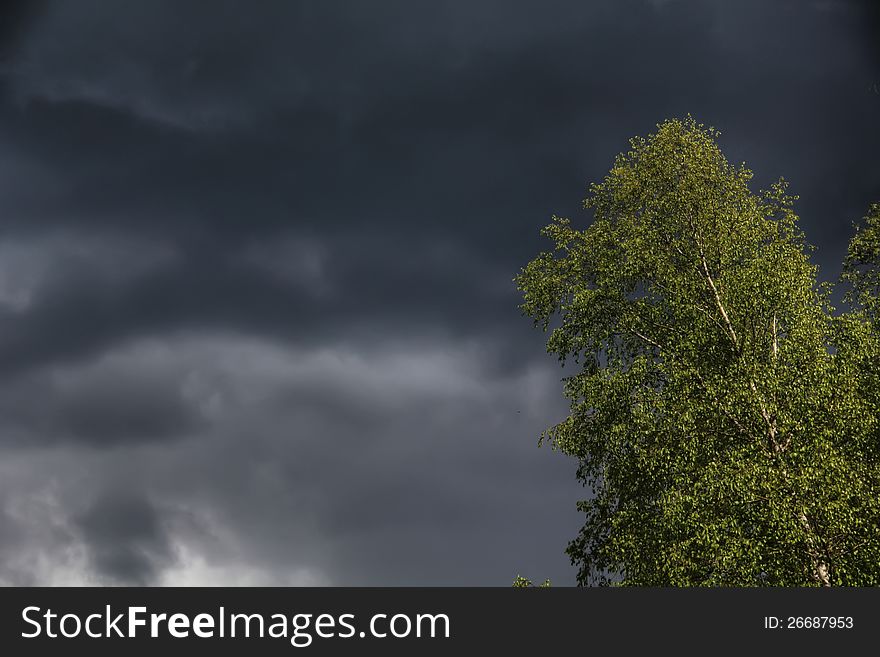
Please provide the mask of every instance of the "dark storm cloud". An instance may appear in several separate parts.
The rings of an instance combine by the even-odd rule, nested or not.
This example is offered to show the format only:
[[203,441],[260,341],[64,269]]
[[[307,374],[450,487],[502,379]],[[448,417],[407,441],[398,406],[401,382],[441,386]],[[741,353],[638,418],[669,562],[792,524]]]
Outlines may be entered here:
[[[429,243],[422,237],[392,236],[391,245],[367,236],[355,244],[341,237],[321,255],[324,242],[278,237],[273,243],[249,245],[227,252],[202,250],[170,258],[163,253],[127,276],[123,275],[137,263],[118,263],[112,275],[103,278],[71,275],[35,290],[25,309],[0,314],[4,337],[0,352],[0,364],[9,372],[57,360],[88,356],[113,341],[160,331],[218,325],[311,342],[340,337],[340,333],[378,332],[391,321],[402,334],[430,330],[442,334],[468,335],[498,322],[495,312],[517,318],[509,268],[482,262],[477,251],[453,244]],[[27,282],[7,288],[10,306],[27,294]],[[394,239],[402,240],[400,252],[395,251]],[[303,259],[304,247],[310,254]]]
[[577,530],[575,465],[534,445],[540,429],[564,416],[558,369],[519,312],[511,277],[541,247],[536,230],[555,212],[586,223],[578,208],[588,182],[602,177],[630,135],[647,133],[662,118],[689,113],[722,130],[722,145],[731,160],[748,160],[762,185],[784,174],[802,197],[803,226],[827,277],[834,275],[852,223],[880,193],[876,10],[856,1],[394,2],[377,3],[107,2],[51,3],[18,15],[6,32],[0,110],[0,410],[1,580],[8,582],[384,584],[507,584],[518,571],[567,583],[573,578],[561,550]]
[[46,4],[45,0],[9,0],[4,3],[2,19],[0,19],[0,60],[16,48],[22,36],[28,29],[34,20],[43,10]]
[[[550,481],[535,466],[535,438],[547,412],[560,412],[553,373],[536,364],[515,376],[499,378],[481,364],[485,346],[437,343],[291,350],[287,346],[233,336],[166,339],[164,348],[134,344],[115,351],[110,359],[135,371],[165,372],[168,382],[185,371],[186,376],[174,387],[207,424],[189,440],[78,451],[76,458],[56,450],[29,451],[30,457],[8,460],[0,466],[4,484],[30,505],[39,502],[56,513],[65,541],[58,541],[52,560],[75,554],[72,570],[105,583],[118,583],[124,566],[146,573],[150,564],[165,563],[156,581],[212,581],[199,568],[201,558],[211,562],[222,580],[261,583],[470,583],[479,569],[486,582],[506,583],[508,571],[522,568],[523,555],[537,552],[548,539],[560,546],[567,540],[556,513],[575,516],[565,507],[573,492],[571,467],[566,463]],[[116,510],[96,502],[141,494],[161,519],[161,534],[156,522],[145,517],[144,536],[128,523],[113,535]],[[540,513],[545,505],[559,507],[554,514]],[[142,507],[133,517],[149,515]],[[487,527],[486,517],[500,515]]]
[[150,503],[141,497],[134,496],[128,491],[106,491],[79,516],[74,519],[74,525],[81,534],[89,549],[88,557],[94,569],[111,580],[124,584],[147,585],[155,580],[157,573],[172,560],[172,553],[162,523],[162,517]]
[[859,8],[859,21],[861,25],[861,44],[873,58],[873,62],[876,70],[880,69],[880,39],[877,38],[880,33],[880,4],[876,3],[871,0],[856,0],[854,4]]
[[84,366],[75,367],[59,365],[31,371],[8,382],[0,393],[0,424],[3,428],[2,442],[15,445],[32,446],[43,441],[48,445],[74,443],[101,448],[116,447],[147,442],[183,439],[202,428],[205,420],[186,398],[186,371],[157,367],[150,360],[162,351],[147,345],[129,354],[105,356]]

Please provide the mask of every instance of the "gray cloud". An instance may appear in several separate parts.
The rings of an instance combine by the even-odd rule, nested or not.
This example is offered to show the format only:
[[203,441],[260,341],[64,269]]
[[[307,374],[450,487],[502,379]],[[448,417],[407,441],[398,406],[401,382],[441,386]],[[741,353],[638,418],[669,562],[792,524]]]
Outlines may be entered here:
[[588,182],[600,178],[629,138],[669,116],[690,113],[722,130],[722,145],[732,160],[748,160],[762,185],[784,174],[802,197],[799,209],[825,278],[834,277],[853,222],[880,193],[876,2],[565,2],[401,2],[380,3],[219,2],[45,3],[21,8],[0,38],[0,384],[0,583],[309,584],[508,584],[517,572],[569,584],[574,576],[561,551],[577,530],[575,464],[535,444],[540,430],[565,415],[557,367],[519,312],[511,277],[542,247],[536,231],[555,212],[586,223],[578,208]]
[[165,352],[160,345],[147,344],[138,347],[133,353],[109,353],[92,362],[49,366],[29,372],[9,383],[0,395],[0,426],[4,427],[4,440],[14,445],[54,444],[72,442],[107,448],[133,443],[182,439],[202,425],[205,419],[199,407],[188,399],[188,370],[159,361]]
[[[468,583],[481,572],[502,584],[507,572],[546,541],[552,525],[538,507],[556,503],[562,512],[575,490],[572,465],[558,459],[556,480],[534,497],[535,437],[550,411],[561,412],[554,392],[555,370],[537,364],[508,379],[495,379],[483,363],[484,345],[353,345],[304,350],[233,336],[203,336],[124,346],[107,359],[131,370],[180,381],[179,392],[206,424],[185,442],[93,447],[79,456],[80,467],[69,471],[66,460],[56,461],[58,447],[45,447],[33,458],[43,474],[33,482],[17,481],[8,498],[49,497],[72,537],[67,542],[84,555],[83,577],[111,583],[159,579],[196,555],[211,555],[221,563],[232,555],[244,561],[229,567],[246,581],[269,581],[282,572],[295,582],[354,583]],[[484,518],[501,504],[508,520],[487,530]],[[42,476],[61,489],[46,492]],[[32,466],[16,465],[21,480]],[[505,483],[511,477],[519,481],[512,491]],[[564,533],[554,531],[557,544],[565,540]],[[93,375],[86,366],[78,378]]]
[[127,490],[105,492],[73,521],[87,546],[91,568],[113,582],[130,583],[145,585],[155,581],[157,568],[167,565],[172,556],[160,513],[144,498]]

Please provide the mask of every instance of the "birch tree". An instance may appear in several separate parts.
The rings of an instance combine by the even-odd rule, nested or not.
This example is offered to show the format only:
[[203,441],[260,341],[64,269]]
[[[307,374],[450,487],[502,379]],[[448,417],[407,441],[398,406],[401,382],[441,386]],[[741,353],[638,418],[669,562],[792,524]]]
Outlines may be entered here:
[[601,182],[591,185],[584,204],[595,216],[584,230],[557,216],[543,231],[553,246],[526,265],[515,280],[523,295],[522,309],[548,334],[547,348],[572,370],[562,383],[570,404],[570,414],[541,437],[579,460],[578,476],[589,492],[579,505],[586,522],[566,550],[578,569],[578,584],[679,585],[880,585],[880,471],[878,467],[877,396],[877,332],[871,325],[872,264],[857,254],[851,264],[864,310],[841,314],[831,308],[828,289],[820,285],[784,179],[764,191],[751,191],[752,171],[727,161],[717,144],[718,132],[689,119],[665,121],[648,138],[635,138]]

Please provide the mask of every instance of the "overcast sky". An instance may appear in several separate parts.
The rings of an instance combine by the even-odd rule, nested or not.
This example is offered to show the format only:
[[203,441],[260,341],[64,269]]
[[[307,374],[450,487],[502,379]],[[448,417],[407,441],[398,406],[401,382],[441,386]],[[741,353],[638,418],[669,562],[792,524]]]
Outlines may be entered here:
[[563,585],[575,583],[564,549],[581,525],[574,503],[583,495],[572,460],[536,444],[539,431],[565,416],[560,367],[544,350],[544,336],[520,315],[512,276],[544,246],[537,232],[555,212],[587,224],[579,202],[633,135],[648,133],[662,119],[689,114],[720,129],[724,152],[755,169],[757,186],[784,175],[801,198],[798,208],[824,278],[835,277],[853,224],[880,195],[880,3],[843,0],[739,1],[378,0],[374,2],[119,1],[4,3],[0,74],[0,582],[8,584],[509,585],[517,573]]

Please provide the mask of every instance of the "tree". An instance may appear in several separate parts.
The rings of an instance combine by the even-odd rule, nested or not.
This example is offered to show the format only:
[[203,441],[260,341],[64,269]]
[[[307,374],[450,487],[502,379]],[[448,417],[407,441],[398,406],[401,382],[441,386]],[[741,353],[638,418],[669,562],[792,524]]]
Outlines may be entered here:
[[874,322],[880,320],[880,203],[871,206],[868,213],[863,219],[863,223],[851,241],[844,264],[843,280],[853,286],[847,295],[847,301],[864,310]]
[[543,582],[537,586],[529,579],[520,575],[517,575],[512,585],[513,588],[530,588],[534,587],[541,588],[551,588],[551,582],[548,578]]
[[[880,585],[880,460],[878,456],[878,332],[870,313],[877,296],[877,220],[853,242],[848,273],[862,307],[838,315],[830,305],[828,286],[819,285],[784,179],[757,194],[750,190],[751,170],[728,163],[717,145],[718,132],[688,119],[662,122],[648,138],[634,138],[601,183],[591,185],[584,207],[594,210],[594,221],[582,231],[557,216],[542,232],[553,241],[553,250],[538,255],[516,277],[525,313],[549,334],[546,349],[577,369],[562,381],[571,414],[541,436],[579,460],[578,477],[592,493],[577,505],[585,515],[585,525],[566,550],[578,569],[578,584],[669,585]],[[866,257],[865,244],[873,245],[874,261]]]

